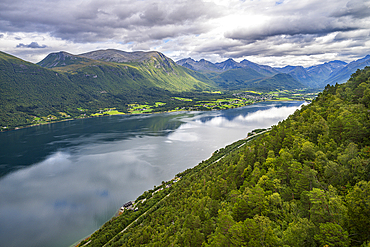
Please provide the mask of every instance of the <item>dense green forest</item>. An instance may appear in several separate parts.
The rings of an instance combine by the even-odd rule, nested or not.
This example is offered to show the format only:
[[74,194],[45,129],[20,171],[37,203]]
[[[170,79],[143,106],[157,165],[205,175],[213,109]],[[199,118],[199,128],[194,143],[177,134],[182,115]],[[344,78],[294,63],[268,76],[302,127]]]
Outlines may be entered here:
[[145,193],[136,200],[137,211],[125,210],[123,214],[111,220],[79,245],[93,246],[285,246],[370,246],[370,114],[370,67],[358,70],[346,84],[329,86],[310,104],[305,106],[267,132],[261,134],[250,141],[242,140],[215,152],[211,158],[177,175],[179,182],[169,181]]

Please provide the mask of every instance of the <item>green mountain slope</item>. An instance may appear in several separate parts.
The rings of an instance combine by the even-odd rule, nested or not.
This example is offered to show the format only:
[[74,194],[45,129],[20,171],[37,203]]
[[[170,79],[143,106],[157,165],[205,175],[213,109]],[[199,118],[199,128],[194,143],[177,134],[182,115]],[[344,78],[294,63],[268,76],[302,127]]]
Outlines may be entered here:
[[236,90],[243,89],[247,88],[248,82],[255,79],[260,79],[265,77],[252,69],[248,68],[237,68],[235,69],[231,69],[210,78],[212,80],[220,87],[224,89],[232,90]]
[[214,89],[214,83],[201,74],[177,65],[171,60],[158,52],[144,53],[145,60],[141,58],[129,63],[108,62],[62,52],[50,54],[37,65],[29,63],[10,55],[0,52],[0,129],[36,124],[43,118],[45,121],[79,117],[84,114],[88,116],[102,108],[116,108],[121,111],[126,111],[127,104],[137,102],[142,103],[160,101],[170,101],[171,95],[175,93],[200,91]]
[[70,54],[70,53],[65,52],[61,51],[63,52],[53,53],[49,54],[48,56],[38,63],[37,64],[43,67],[48,68],[60,67],[67,66],[73,64],[82,64],[86,63],[90,61],[90,59]]
[[267,90],[271,91],[276,90],[285,90],[298,89],[305,88],[305,85],[295,79],[290,75],[288,74],[280,73],[271,77],[260,80],[255,81],[248,84],[247,84],[249,88],[251,88],[261,90]]
[[306,87],[302,83],[296,80],[290,75],[282,73],[276,74],[270,77],[267,77],[259,73],[252,69],[248,68],[239,68],[237,69],[232,69],[222,73],[210,77],[218,86],[224,89],[230,90],[234,90],[249,89],[267,91],[291,89],[299,89]]
[[135,205],[137,211],[125,210],[123,214],[111,220],[80,245],[87,246],[279,246],[368,246],[370,239],[370,123],[369,115],[370,99],[370,67],[356,72],[346,84],[327,87],[311,104],[305,106],[270,130],[251,141],[241,140],[223,149],[216,151],[211,158],[190,169],[177,175],[179,181],[171,180],[145,193],[136,200]]
[[38,63],[41,66],[51,68],[55,70],[74,73],[79,72],[84,72],[90,75],[95,72],[94,67],[98,67],[105,72],[100,74],[106,85],[107,84],[118,82],[123,86],[129,81],[134,81],[138,86],[153,87],[171,91],[182,91],[210,89],[212,87],[206,83],[210,81],[203,82],[188,74],[188,70],[178,65],[170,59],[158,52],[126,52],[112,49],[95,51],[79,55],[73,55],[63,52],[49,54],[47,57]]
[[0,52],[0,126],[18,126],[28,124],[32,122],[33,115],[42,115],[46,116],[57,112],[56,108],[65,108],[74,104],[78,105],[80,100],[86,101],[93,100],[89,95],[84,92],[81,88],[70,81],[67,75],[58,73],[24,61],[4,53]]

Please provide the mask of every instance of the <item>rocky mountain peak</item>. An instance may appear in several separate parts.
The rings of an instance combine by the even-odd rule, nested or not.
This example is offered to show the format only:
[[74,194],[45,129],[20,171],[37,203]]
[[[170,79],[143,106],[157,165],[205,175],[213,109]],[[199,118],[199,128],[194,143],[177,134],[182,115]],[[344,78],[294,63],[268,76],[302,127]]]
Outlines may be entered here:
[[51,53],[41,61],[38,63],[37,64],[43,67],[50,68],[57,67],[61,67],[86,60],[86,59],[83,58],[69,53],[68,52],[60,51],[61,52]]
[[78,55],[84,57],[91,59],[98,60],[99,60],[107,62],[126,63],[136,62],[139,63],[146,62],[154,58],[167,60],[171,60],[170,59],[160,52],[152,51],[147,52],[141,51],[128,52],[114,49],[109,49],[105,50],[98,50]]

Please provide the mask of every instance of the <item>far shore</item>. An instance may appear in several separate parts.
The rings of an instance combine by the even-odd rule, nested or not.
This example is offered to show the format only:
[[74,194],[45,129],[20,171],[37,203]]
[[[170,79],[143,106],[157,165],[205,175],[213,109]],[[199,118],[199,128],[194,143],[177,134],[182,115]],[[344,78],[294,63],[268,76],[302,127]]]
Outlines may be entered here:
[[[92,116],[92,115],[84,117],[79,118],[75,118],[61,119],[53,121],[40,123],[36,124],[21,126],[16,127],[11,129],[6,129],[2,128],[0,132],[3,132],[16,130],[44,125],[45,125],[62,122],[75,120],[92,118],[101,117],[105,117],[121,115],[127,115],[125,116],[132,115],[156,114],[163,113],[179,112],[198,111],[206,111],[204,110],[188,110],[180,109],[178,110],[173,110],[158,112],[151,112],[133,113],[129,113],[109,114],[98,115]],[[283,99],[285,100],[274,100],[258,101],[253,103],[247,104],[243,106],[230,108],[229,109],[232,109],[239,108],[257,103],[264,102],[270,102],[283,101],[281,102],[288,101],[303,101],[308,102],[305,100]],[[214,111],[227,110],[227,109],[211,109],[207,111]]]

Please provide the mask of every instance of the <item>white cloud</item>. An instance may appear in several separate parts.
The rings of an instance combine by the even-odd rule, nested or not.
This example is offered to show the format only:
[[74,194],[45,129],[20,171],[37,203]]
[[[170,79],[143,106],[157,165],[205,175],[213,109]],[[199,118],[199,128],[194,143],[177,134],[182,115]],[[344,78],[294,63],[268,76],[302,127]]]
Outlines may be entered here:
[[[215,62],[231,57],[238,60],[246,59],[265,62],[270,65],[281,65],[281,58],[290,58],[290,65],[312,65],[327,60],[340,58],[347,61],[367,55],[370,26],[370,1],[352,0],[299,0],[282,1],[270,0],[251,1],[197,0],[164,0],[132,1],[108,0],[103,2],[98,0],[86,1],[37,0],[25,2],[20,0],[3,0],[0,4],[0,32],[2,39],[0,50],[7,52],[33,62],[37,62],[49,53],[63,50],[76,54],[98,49],[114,48],[128,51],[135,50],[159,50],[175,60],[190,56],[196,59],[205,58]],[[46,47],[39,49],[15,48],[21,44],[27,45],[33,42]],[[14,38],[22,38],[22,43]]]

